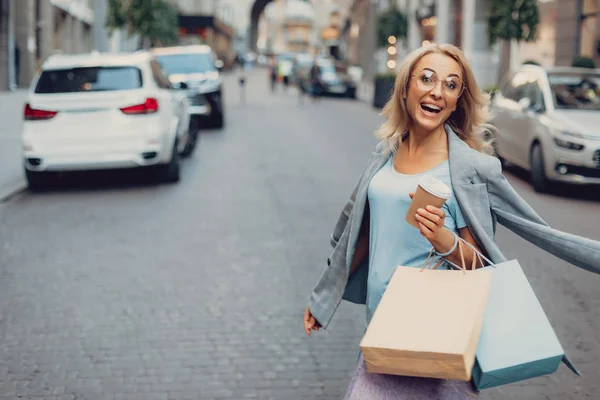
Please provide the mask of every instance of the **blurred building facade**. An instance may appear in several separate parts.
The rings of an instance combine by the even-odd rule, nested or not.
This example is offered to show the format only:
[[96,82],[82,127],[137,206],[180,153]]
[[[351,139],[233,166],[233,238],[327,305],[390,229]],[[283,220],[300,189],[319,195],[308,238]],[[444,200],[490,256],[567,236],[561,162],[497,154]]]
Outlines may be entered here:
[[315,17],[313,8],[310,2],[299,0],[274,0],[266,6],[264,12],[260,18],[257,42],[257,48],[261,53],[270,54],[277,54],[287,52],[315,52],[314,19]]
[[[563,29],[557,30],[557,7],[558,1],[554,0],[538,0],[539,22],[537,30],[537,39],[533,42],[523,43],[512,45],[518,49],[512,53],[516,58],[512,65],[518,65],[528,61],[534,61],[545,67],[556,65],[556,52],[558,44],[557,37],[557,33],[564,35],[567,31]],[[574,47],[572,42],[569,51],[574,55]],[[569,64],[572,57],[573,56],[569,56]]]
[[[341,14],[345,21],[340,37],[343,57],[351,64],[361,66],[365,79],[370,79],[377,73],[393,72],[407,53],[430,41],[454,44],[462,48],[469,60],[480,85],[485,87],[496,83],[497,79],[498,50],[496,46],[490,46],[487,39],[487,15],[491,0],[345,0],[345,8]],[[378,15],[394,6],[404,12],[408,20],[408,37],[404,40],[397,40],[395,47],[396,67],[389,68],[387,62],[389,58],[387,48],[378,48],[375,35],[375,30]]]
[[555,31],[556,44],[555,57],[555,61],[556,65],[570,65],[574,56],[584,56],[594,59],[596,66],[600,67],[600,17],[598,14],[600,11],[600,0],[550,0],[547,7],[554,10],[552,17],[555,22],[555,26],[560,28]]
[[340,51],[340,34],[343,27],[342,18],[342,12],[344,0],[323,0],[314,2],[315,12],[315,21],[317,33],[319,52],[324,55],[336,58],[341,58]]
[[181,44],[206,44],[212,47],[216,54],[227,64],[233,62],[233,43],[236,33],[232,25],[234,20],[233,5],[222,3],[218,0],[168,0],[179,8],[179,39]]
[[93,0],[0,0],[0,90],[13,89],[17,87],[28,87],[36,70],[46,57],[56,53],[76,53],[87,52],[93,49],[95,39],[92,27],[96,24]]
[[94,13],[93,34],[93,49],[102,52],[125,52],[136,51],[140,45],[140,41],[137,35],[130,36],[125,32],[121,30],[113,30],[112,35],[105,26],[106,18],[108,11],[108,0],[92,0],[93,2]]

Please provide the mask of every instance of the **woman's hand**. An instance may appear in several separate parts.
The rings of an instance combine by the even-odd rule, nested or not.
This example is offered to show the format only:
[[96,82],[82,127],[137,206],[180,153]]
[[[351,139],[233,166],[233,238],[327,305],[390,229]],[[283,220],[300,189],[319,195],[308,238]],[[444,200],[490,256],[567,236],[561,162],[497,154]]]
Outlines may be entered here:
[[[438,233],[444,228],[445,213],[441,208],[429,205],[424,209],[421,208],[417,210],[416,219],[418,223],[421,235],[428,239],[430,241],[434,241],[437,237]],[[410,192],[409,195],[411,199],[414,197],[414,193]]]
[[321,329],[321,325],[312,315],[308,307],[307,307],[305,312],[304,319],[304,325],[305,331],[307,335],[310,335],[312,329],[313,330],[317,331]]

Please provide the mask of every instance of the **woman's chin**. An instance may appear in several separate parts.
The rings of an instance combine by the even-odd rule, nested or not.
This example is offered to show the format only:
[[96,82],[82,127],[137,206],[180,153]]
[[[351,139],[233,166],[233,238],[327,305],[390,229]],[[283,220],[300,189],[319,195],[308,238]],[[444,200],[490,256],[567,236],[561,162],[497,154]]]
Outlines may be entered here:
[[424,130],[429,131],[433,131],[439,128],[439,127],[443,125],[443,121],[439,119],[427,119],[417,118],[416,123],[417,121],[417,127]]

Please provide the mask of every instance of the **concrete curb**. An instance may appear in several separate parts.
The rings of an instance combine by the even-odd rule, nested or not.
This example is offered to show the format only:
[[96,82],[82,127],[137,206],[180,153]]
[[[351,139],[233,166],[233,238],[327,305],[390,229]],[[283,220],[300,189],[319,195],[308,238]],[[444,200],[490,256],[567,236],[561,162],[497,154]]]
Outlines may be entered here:
[[23,179],[19,180],[9,184],[3,185],[0,189],[0,203],[6,202],[27,190],[28,186],[27,182]]

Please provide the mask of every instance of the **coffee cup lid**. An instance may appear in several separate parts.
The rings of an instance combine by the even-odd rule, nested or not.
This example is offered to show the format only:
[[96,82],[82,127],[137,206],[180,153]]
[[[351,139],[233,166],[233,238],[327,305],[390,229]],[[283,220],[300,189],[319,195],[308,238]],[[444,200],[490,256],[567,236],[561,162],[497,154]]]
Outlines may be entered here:
[[444,183],[438,179],[428,175],[425,175],[420,179],[419,184],[422,188],[431,194],[435,196],[440,198],[447,199],[451,196],[451,189]]

